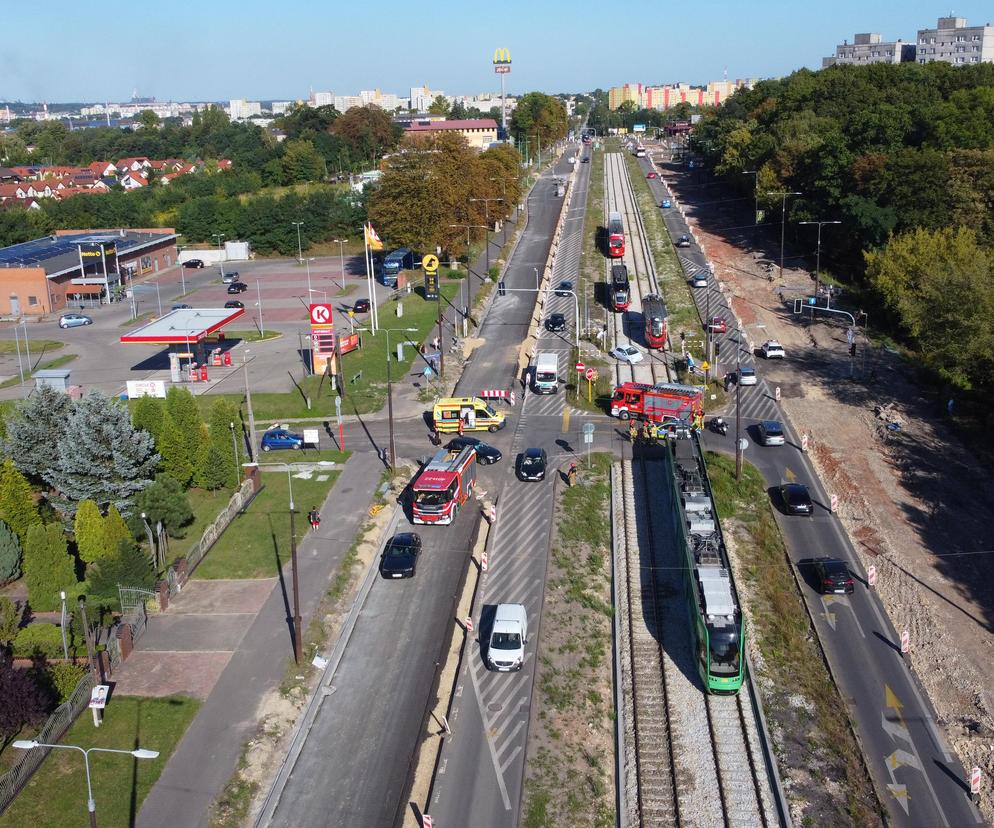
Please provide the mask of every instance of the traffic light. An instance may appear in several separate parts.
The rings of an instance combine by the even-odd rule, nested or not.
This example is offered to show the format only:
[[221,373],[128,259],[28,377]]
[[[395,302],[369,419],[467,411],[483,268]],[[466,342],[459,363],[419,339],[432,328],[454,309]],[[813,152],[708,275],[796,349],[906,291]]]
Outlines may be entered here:
[[505,296],[506,294],[505,282],[503,280],[498,282],[498,296]]
[[684,331],[680,331],[680,336],[681,342],[685,342],[686,337],[686,333]]
[[720,343],[716,342],[714,344],[714,352],[715,358],[717,358],[720,352]]

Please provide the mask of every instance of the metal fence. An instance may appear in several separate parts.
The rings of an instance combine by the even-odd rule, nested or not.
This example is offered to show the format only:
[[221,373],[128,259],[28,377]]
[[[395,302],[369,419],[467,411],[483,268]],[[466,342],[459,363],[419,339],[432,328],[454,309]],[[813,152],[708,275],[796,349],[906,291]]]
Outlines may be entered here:
[[[35,739],[44,743],[57,743],[76,718],[88,705],[93,684],[91,674],[87,672],[68,699],[55,710]],[[38,748],[21,752],[9,770],[0,777],[0,814],[6,809],[37,768],[48,754],[49,749]]]
[[[195,568],[234,518],[251,500],[254,495],[253,482],[248,479],[243,481],[239,488],[235,491],[226,507],[211,524],[207,526],[200,539],[190,550],[187,554],[187,575],[191,575]],[[174,581],[170,578],[170,595],[174,594],[172,587]]]

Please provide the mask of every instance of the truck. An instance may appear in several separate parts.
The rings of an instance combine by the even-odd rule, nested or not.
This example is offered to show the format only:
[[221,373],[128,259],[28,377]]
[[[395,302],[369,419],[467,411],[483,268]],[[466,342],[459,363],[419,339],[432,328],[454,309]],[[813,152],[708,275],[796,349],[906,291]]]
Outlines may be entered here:
[[412,520],[414,524],[450,525],[457,515],[460,507],[471,498],[475,482],[476,453],[472,445],[456,449],[440,449],[421,471],[412,484]]
[[525,607],[520,604],[502,604],[497,605],[487,650],[487,662],[491,669],[501,672],[516,671],[522,669],[524,657],[524,645],[527,641],[527,615]]
[[506,425],[504,413],[496,411],[484,399],[476,397],[463,397],[459,398],[443,398],[438,400],[433,409],[433,424],[438,433],[447,433],[486,430],[494,434]]
[[611,298],[612,306],[614,311],[624,311],[628,309],[630,304],[630,286],[627,268],[624,264],[613,264],[611,268]]
[[631,418],[661,423],[680,421],[690,426],[697,418],[703,417],[703,389],[698,386],[691,386],[674,383],[662,383],[655,385],[631,382],[627,382],[616,387],[611,398],[611,415],[626,421]]
[[383,259],[380,272],[382,284],[387,287],[396,287],[399,274],[403,270],[414,269],[414,252],[407,248],[400,248],[390,253]]
[[557,393],[558,385],[559,355],[555,352],[538,352],[533,371],[532,390],[536,393],[542,394],[549,393]]

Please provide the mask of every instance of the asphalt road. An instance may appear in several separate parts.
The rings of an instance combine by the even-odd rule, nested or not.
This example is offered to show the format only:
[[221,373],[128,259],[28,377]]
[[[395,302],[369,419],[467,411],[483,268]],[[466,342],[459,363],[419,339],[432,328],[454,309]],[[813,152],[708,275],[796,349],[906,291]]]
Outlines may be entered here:
[[[830,494],[824,490],[806,454],[801,451],[800,435],[786,422],[787,446],[763,447],[757,441],[756,422],[765,419],[783,420],[773,389],[762,376],[767,368],[758,360],[759,384],[742,388],[742,434],[749,442],[748,459],[759,468],[771,490],[774,508],[792,560],[803,583],[802,592],[842,697],[846,701],[876,787],[892,825],[954,828],[984,823],[969,798],[965,771],[947,747],[936,724],[934,712],[900,653],[900,636],[888,619],[878,598],[871,589],[853,546],[830,509]],[[732,371],[737,357],[745,364],[755,364],[750,348],[734,329],[731,312],[711,276],[708,287],[693,291],[701,315],[723,315],[729,322],[729,333],[717,335],[722,357]],[[853,595],[822,596],[817,591],[811,561],[818,556],[846,560],[858,582]],[[816,505],[813,517],[789,516],[783,511],[775,489],[788,480],[808,484]],[[734,453],[734,403],[727,418],[732,427],[725,438],[705,431],[706,447]],[[688,273],[706,266],[705,258],[696,243],[692,249],[679,251]],[[689,230],[677,209],[665,211],[666,224],[673,239]],[[668,193],[663,182],[651,181],[657,203]],[[834,356],[841,362],[848,362],[848,355],[842,352]],[[647,172],[650,162],[646,158],[640,162]]]
[[[369,594],[332,684],[337,690],[324,698],[267,825],[388,825],[407,808],[402,797],[441,646],[452,619],[453,597],[462,573],[469,564],[470,541],[478,513],[467,508],[451,527],[417,527],[425,545],[416,578],[406,582],[378,581]],[[478,335],[487,341],[471,355],[455,393],[472,396],[485,388],[508,388],[514,385],[517,347],[526,333],[535,294],[509,292],[495,299]],[[534,286],[534,267],[541,267],[547,255],[559,205],[547,175],[529,197],[529,220],[504,278],[509,289]],[[479,488],[495,493],[505,483],[514,459],[511,443],[517,429],[513,413],[507,429],[486,439],[504,451],[505,460],[493,467],[478,467]],[[398,425],[398,441],[401,455],[422,444],[421,455],[431,452],[424,422],[408,420]],[[519,790],[524,751],[515,751],[515,791]],[[478,786],[498,788],[492,772],[488,777],[483,772]],[[547,497],[551,505],[551,486],[546,485]]]

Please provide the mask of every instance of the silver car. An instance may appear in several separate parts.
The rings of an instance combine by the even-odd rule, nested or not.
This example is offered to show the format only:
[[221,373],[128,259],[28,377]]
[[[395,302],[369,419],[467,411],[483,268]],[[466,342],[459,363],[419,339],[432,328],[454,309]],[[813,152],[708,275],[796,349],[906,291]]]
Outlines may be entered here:
[[59,327],[65,329],[72,327],[84,326],[92,324],[92,319],[86,315],[73,313],[61,315],[59,322]]
[[769,420],[764,420],[759,425],[760,442],[763,446],[778,446],[785,445],[785,436],[783,426],[779,421]]
[[742,386],[752,386],[757,385],[758,381],[757,375],[755,369],[751,367],[744,367],[739,368],[737,381]]

